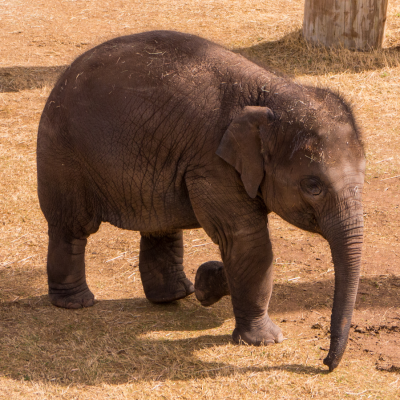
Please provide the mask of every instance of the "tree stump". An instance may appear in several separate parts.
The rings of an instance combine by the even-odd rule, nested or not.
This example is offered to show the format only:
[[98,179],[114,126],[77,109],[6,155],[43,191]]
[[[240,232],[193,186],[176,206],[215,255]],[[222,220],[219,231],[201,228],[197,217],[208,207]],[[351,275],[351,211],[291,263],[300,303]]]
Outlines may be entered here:
[[303,30],[303,34],[306,40],[314,44],[321,44],[328,47],[342,45],[346,48],[357,50],[370,50],[382,47],[388,2],[388,0],[305,0],[305,6]]

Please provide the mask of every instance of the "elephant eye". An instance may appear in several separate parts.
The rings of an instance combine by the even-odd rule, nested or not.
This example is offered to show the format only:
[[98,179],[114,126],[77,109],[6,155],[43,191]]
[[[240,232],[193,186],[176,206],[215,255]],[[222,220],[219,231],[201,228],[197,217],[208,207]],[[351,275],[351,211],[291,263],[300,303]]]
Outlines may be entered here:
[[316,196],[320,195],[323,189],[323,185],[321,181],[316,177],[310,177],[302,180],[300,184],[303,191],[311,195]]

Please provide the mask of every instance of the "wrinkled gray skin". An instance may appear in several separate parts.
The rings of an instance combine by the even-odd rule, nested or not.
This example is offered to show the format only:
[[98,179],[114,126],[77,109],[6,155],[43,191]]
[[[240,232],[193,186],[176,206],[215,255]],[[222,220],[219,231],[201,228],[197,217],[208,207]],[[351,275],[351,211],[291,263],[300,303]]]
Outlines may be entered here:
[[71,308],[94,305],[94,297],[86,284],[84,255],[87,239],[104,220],[120,228],[141,231],[139,267],[147,299],[154,302],[169,302],[189,295],[195,289],[183,272],[182,229],[202,227],[220,249],[223,264],[215,263],[199,271],[197,297],[207,306],[223,295],[230,292],[236,321],[232,339],[256,345],[283,341],[281,330],[270,319],[267,312],[272,290],[273,255],[268,228],[268,213],[273,211],[297,227],[321,234],[330,243],[335,269],[335,291],[331,325],[331,347],[325,362],[332,371],[338,364],[346,347],[358,284],[363,230],[361,197],[365,161],[358,131],[348,104],[327,90],[305,87],[267,71],[244,58],[196,36],[163,31],[152,32],[117,38],[84,53],[63,74],[51,93],[40,120],[37,151],[39,200],[49,226],[49,243],[47,267],[50,299],[57,306]]

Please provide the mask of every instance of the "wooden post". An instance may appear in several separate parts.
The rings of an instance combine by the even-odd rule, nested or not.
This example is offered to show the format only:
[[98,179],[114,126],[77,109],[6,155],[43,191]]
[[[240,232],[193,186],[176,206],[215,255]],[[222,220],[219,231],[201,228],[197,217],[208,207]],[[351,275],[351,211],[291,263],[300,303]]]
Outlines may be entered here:
[[315,44],[321,44],[329,47],[333,46],[342,45],[346,48],[360,50],[369,50],[382,47],[388,2],[388,0],[305,0],[305,7],[303,29],[303,34],[306,40]]

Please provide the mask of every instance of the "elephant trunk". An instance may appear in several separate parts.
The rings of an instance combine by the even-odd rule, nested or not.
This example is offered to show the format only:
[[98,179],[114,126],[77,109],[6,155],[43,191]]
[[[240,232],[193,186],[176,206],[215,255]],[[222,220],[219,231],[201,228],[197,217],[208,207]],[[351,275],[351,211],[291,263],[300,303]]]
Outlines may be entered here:
[[363,215],[361,203],[357,200],[351,204],[347,204],[340,212],[340,216],[331,219],[330,223],[325,223],[323,229],[324,235],[327,239],[331,249],[335,272],[335,286],[334,297],[331,320],[331,338],[330,349],[328,355],[324,360],[324,364],[328,366],[331,372],[338,366],[346,347],[358,288],[361,263],[361,257],[363,238]]

